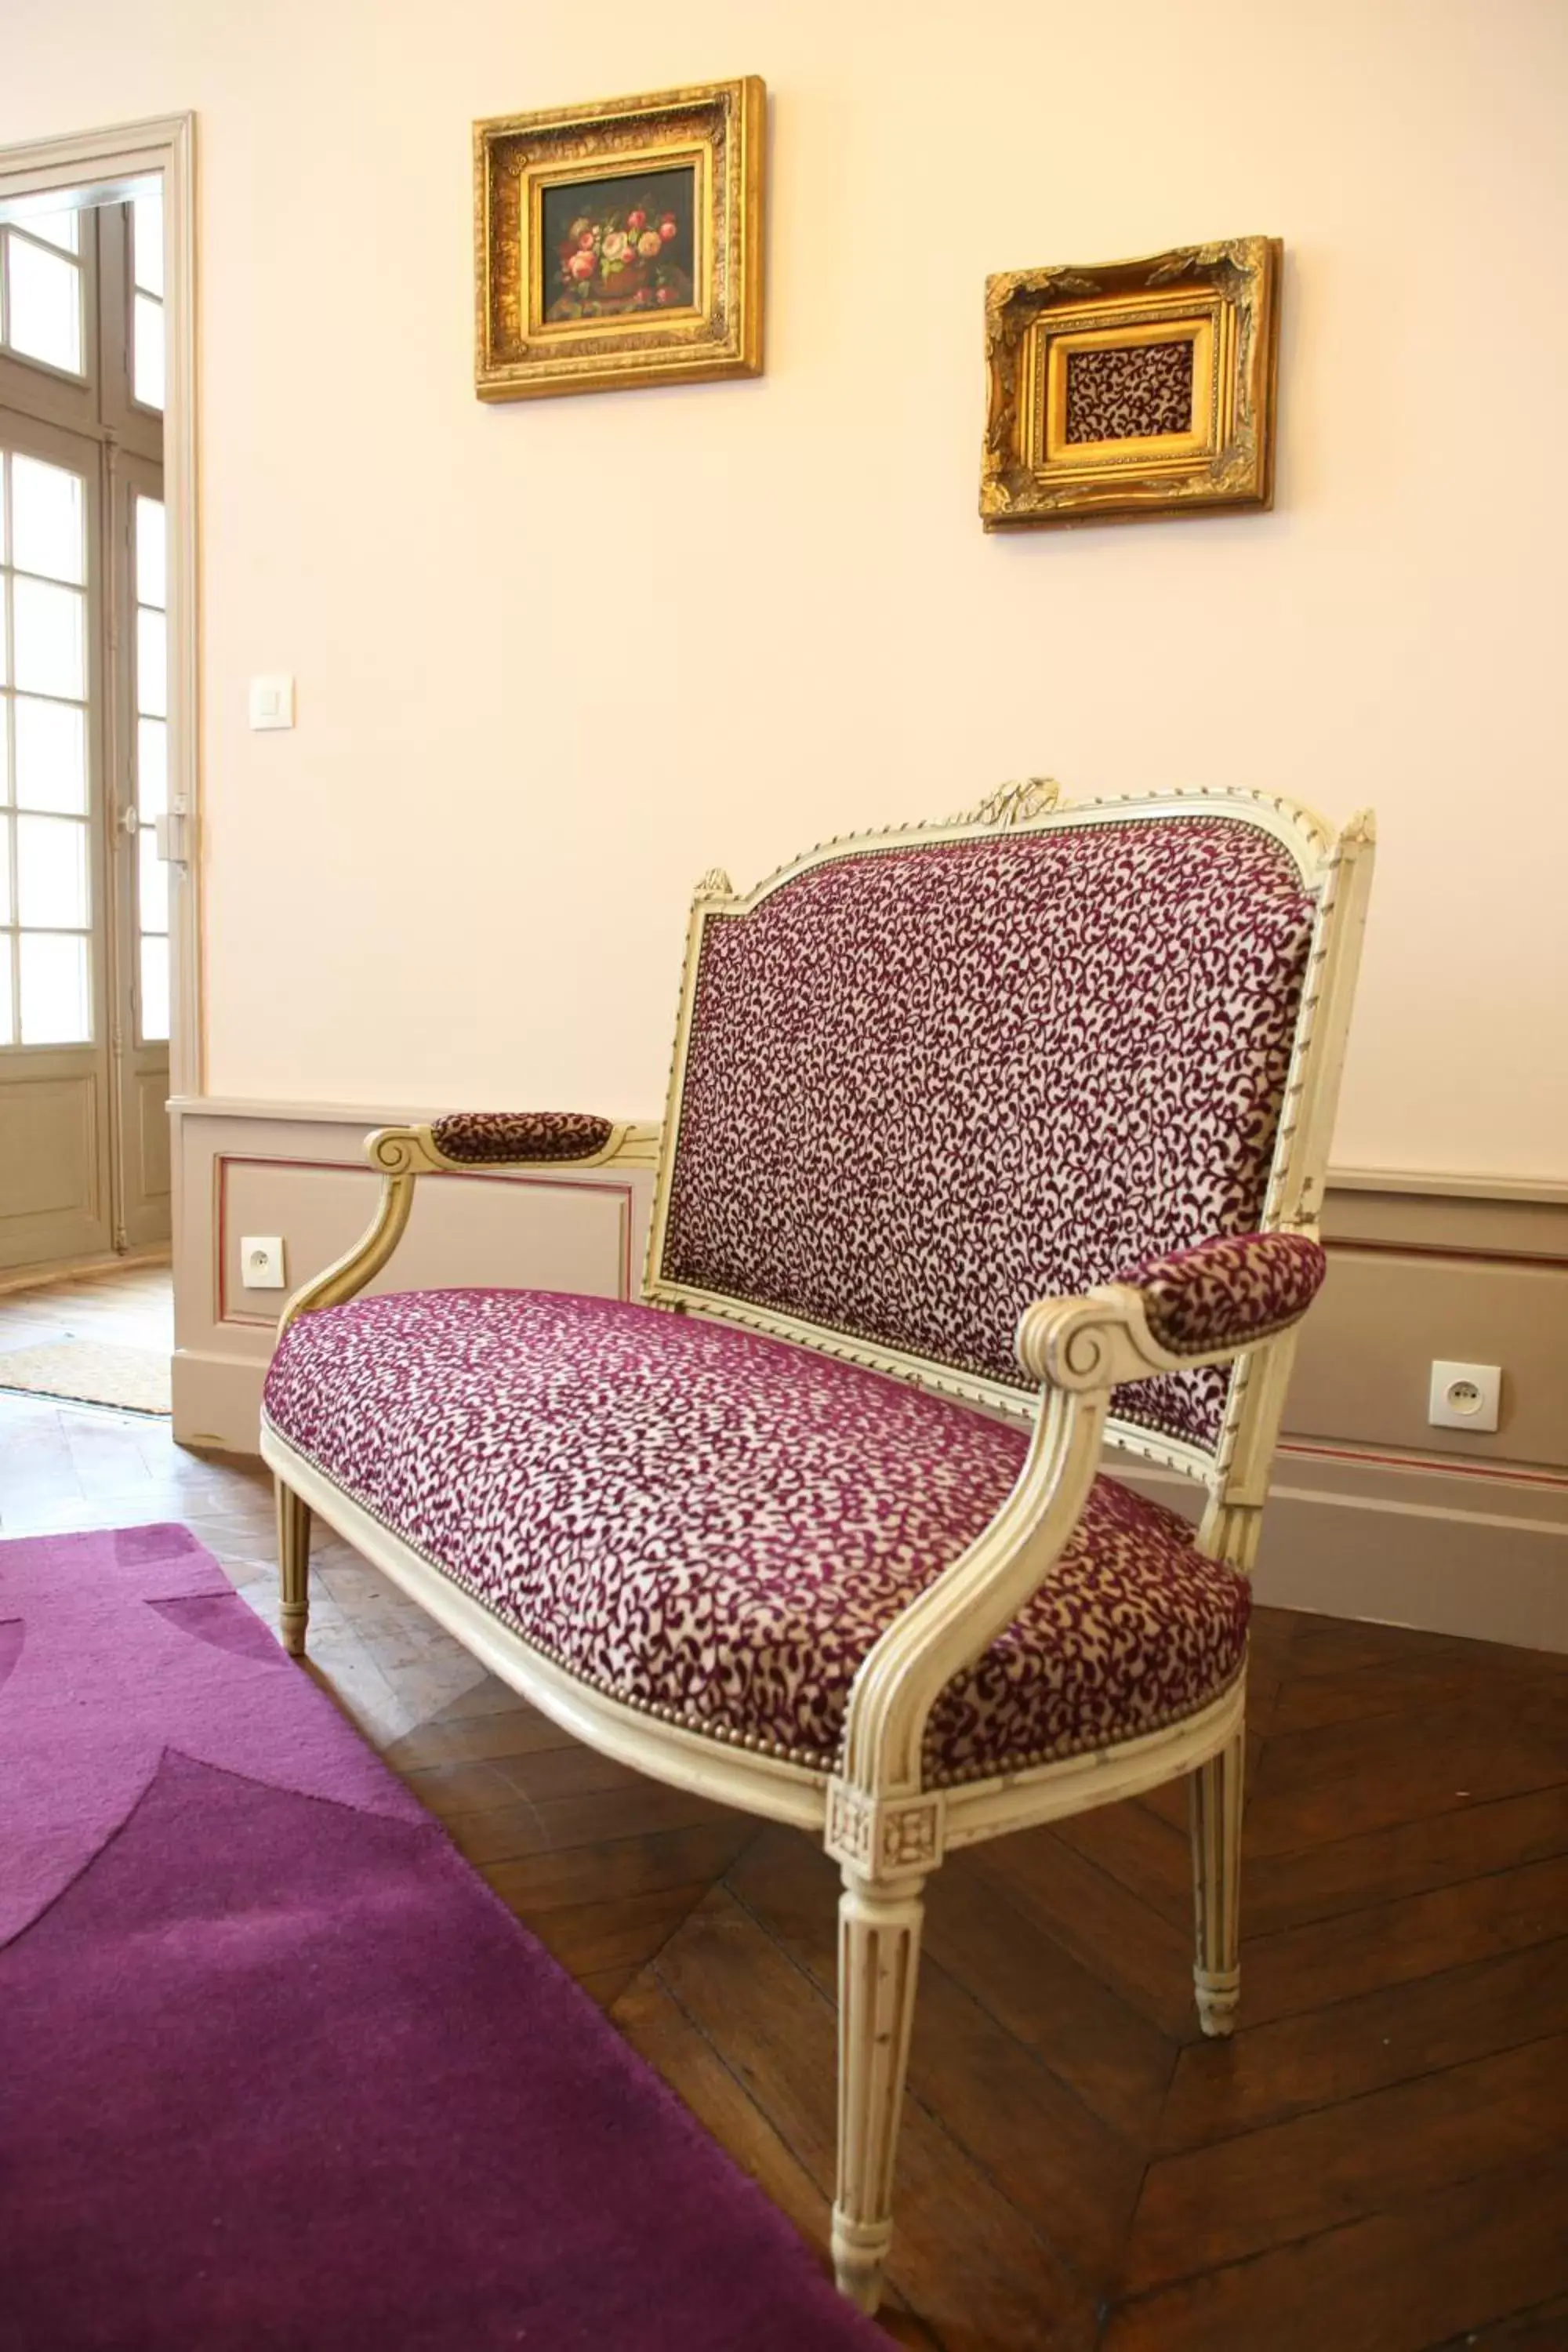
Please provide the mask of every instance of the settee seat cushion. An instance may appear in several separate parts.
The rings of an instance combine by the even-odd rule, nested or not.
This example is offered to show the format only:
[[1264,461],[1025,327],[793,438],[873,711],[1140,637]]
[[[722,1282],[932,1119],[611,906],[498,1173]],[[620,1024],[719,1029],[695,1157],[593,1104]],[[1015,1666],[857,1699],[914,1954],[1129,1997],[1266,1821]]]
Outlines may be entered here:
[[[1028,1444],[1024,1432],[892,1379],[720,1322],[596,1297],[472,1288],[373,1297],[298,1318],[282,1339],[267,1381],[265,1413],[272,1428],[330,1481],[546,1657],[595,1691],[695,1731],[822,1770],[836,1766],[854,1675],[894,1617],[981,1533],[1014,1486]],[[942,1694],[928,1724],[924,1767],[931,1786],[970,1781],[1135,1737],[1192,1715],[1227,1687],[1242,1663],[1248,1603],[1246,1580],[1201,1554],[1179,1517],[1103,1476],[1063,1555],[1017,1620]]]

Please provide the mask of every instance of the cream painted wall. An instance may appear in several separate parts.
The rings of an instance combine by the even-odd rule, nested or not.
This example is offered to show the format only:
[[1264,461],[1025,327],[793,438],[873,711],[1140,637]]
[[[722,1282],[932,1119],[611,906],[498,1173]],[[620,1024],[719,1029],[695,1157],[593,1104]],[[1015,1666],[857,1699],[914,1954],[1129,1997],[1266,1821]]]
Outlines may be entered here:
[[[596,0],[580,8],[414,0],[5,0],[0,142],[189,107],[200,116],[208,1085],[230,1096],[658,1108],[689,886],[714,861],[745,882],[823,835],[962,805],[1003,776],[1046,770],[1082,794],[1184,782],[1264,783],[1342,813],[1375,802],[1385,847],[1336,1158],[1342,1165],[1568,1175],[1562,641],[1568,476],[1554,454],[1568,366],[1562,257],[1568,245],[1568,7],[1551,0],[974,0],[963,8],[886,0]],[[757,382],[482,409],[471,395],[469,121],[477,115],[748,71],[773,95],[767,376]],[[985,539],[975,520],[984,273],[1258,230],[1288,245],[1278,504],[1273,515]],[[298,674],[297,732],[247,731],[245,678],[273,668]]]

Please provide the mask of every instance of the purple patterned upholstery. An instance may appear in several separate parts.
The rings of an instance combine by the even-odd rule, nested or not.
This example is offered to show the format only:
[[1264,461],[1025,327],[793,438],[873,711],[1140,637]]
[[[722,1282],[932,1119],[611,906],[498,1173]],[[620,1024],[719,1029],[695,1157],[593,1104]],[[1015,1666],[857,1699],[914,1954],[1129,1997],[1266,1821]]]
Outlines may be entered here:
[[[285,1334],[267,1380],[266,1415],[276,1431],[349,1496],[556,1663],[597,1690],[698,1731],[826,1769],[836,1761],[854,1673],[882,1630],[988,1523],[1014,1484],[1026,1450],[1025,1433],[899,1381],[715,1321],[564,1294],[479,1290],[376,1297],[300,1317]],[[1199,1553],[1185,1525],[1163,1507],[1102,1478],[1062,1558],[1015,1624],[942,1696],[929,1724],[925,1762],[932,1783],[965,1781],[1143,1733],[1193,1713],[1229,1685],[1242,1661],[1249,1595],[1244,1579]]]
[[1288,1327],[1307,1310],[1321,1286],[1326,1267],[1325,1253],[1316,1241],[1300,1234],[1270,1232],[1213,1241],[1148,1262],[1114,1277],[1141,1290],[1145,1318],[1152,1335],[1170,1354],[1194,1354],[1251,1344]]
[[542,1161],[568,1161],[592,1158],[605,1150],[613,1131],[611,1120],[591,1115],[556,1112],[526,1113],[460,1112],[448,1114],[432,1122],[430,1134],[437,1149],[450,1160],[473,1164]]
[[[1124,1267],[1259,1224],[1315,909],[1289,854],[1247,816],[1205,803],[1201,814],[1109,821],[845,855],[786,881],[747,914],[710,913],[705,923],[660,1271],[665,1279],[1022,1387],[1013,1340],[1022,1309],[1040,1297],[1079,1294]],[[1195,1367],[1118,1392],[1116,1412],[1162,1434],[1213,1446],[1222,1424],[1228,1370]]]

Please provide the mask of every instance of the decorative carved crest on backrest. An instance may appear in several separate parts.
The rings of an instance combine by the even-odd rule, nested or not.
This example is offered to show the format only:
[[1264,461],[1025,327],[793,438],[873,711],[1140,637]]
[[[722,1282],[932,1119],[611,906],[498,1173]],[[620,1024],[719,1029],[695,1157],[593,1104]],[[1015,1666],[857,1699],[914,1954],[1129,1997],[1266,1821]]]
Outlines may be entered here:
[[950,824],[1001,828],[1012,827],[1045,814],[1061,804],[1061,788],[1056,780],[1044,776],[1008,782],[995,788],[976,808],[955,814]]

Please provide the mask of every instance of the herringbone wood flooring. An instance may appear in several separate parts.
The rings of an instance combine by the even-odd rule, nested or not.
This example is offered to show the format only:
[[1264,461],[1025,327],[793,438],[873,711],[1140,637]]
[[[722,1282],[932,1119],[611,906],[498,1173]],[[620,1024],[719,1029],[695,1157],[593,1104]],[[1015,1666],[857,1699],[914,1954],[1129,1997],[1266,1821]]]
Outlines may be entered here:
[[[1204,2043],[1188,2005],[1189,1906],[1184,1799],[1179,1788],[959,1856],[933,1882],[900,2174],[889,2336],[968,2352],[1563,2352],[1568,2346],[1568,1659],[1265,1611],[1255,1633],[1242,2030],[1231,2044]],[[320,1544],[312,1665],[492,1883],[816,2246],[825,2244],[833,2160],[834,1870],[808,1842],[641,1780],[573,1742],[469,1662],[338,1543]],[[20,1402],[0,1403],[0,1532],[180,1517],[208,1542],[264,1615],[272,1610],[269,1498],[258,1466],[182,1455],[158,1424]]]

